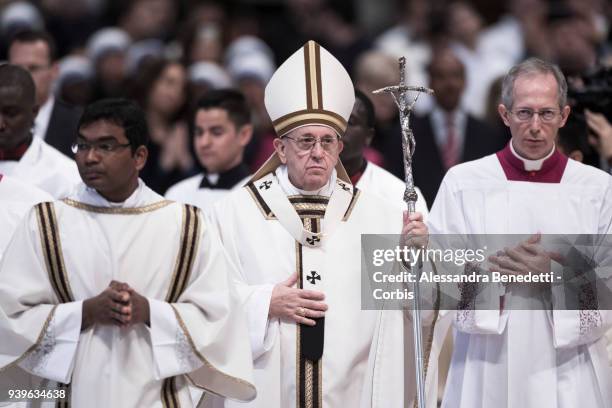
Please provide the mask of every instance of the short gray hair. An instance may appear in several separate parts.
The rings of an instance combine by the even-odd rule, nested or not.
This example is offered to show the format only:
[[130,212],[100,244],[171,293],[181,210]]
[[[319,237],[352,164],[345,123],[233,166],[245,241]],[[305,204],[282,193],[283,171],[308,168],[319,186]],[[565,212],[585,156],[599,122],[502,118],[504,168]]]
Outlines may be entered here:
[[512,67],[503,80],[501,98],[503,104],[508,109],[512,108],[513,102],[513,90],[516,79],[521,76],[536,74],[552,74],[556,80],[558,86],[557,90],[558,94],[558,102],[561,109],[567,104],[567,92],[568,86],[565,77],[557,65],[551,63],[538,58],[530,58]]

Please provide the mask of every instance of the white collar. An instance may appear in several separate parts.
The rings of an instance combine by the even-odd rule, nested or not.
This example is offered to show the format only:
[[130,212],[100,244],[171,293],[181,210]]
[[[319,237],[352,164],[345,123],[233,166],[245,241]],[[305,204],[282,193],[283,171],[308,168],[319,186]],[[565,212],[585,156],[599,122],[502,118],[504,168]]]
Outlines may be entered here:
[[216,185],[219,180],[220,174],[218,173],[208,173],[203,175],[206,177],[209,183],[213,185]]
[[138,178],[138,185],[134,192],[123,202],[110,202],[99,194],[95,189],[88,187],[83,183],[79,183],[74,194],[68,198],[87,204],[100,207],[123,208],[132,208],[141,207],[164,200],[164,198],[146,186],[142,180]]
[[550,152],[544,157],[540,159],[536,160],[532,160],[524,158],[518,154],[515,150],[511,141],[510,145],[510,149],[513,155],[517,158],[522,161],[524,165],[524,169],[527,171],[539,171],[541,168],[545,160],[552,156],[556,148],[554,143]]
[[276,169],[275,173],[278,179],[280,185],[285,194],[289,196],[294,195],[320,195],[329,197],[332,193],[336,182],[337,174],[336,170],[334,168],[328,183],[319,189],[310,191],[300,189],[294,186],[289,179],[287,167],[286,165],[281,165]]

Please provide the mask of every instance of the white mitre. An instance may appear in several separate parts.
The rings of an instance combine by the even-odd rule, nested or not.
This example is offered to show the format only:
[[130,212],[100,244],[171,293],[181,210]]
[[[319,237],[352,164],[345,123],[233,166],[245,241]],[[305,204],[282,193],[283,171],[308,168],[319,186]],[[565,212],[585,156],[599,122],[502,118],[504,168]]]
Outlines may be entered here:
[[[342,137],[346,129],[355,100],[353,84],[347,71],[335,57],[314,41],[309,41],[285,61],[275,72],[265,88],[265,105],[277,135],[281,137],[300,126],[321,125],[329,127]],[[280,160],[275,152],[254,175],[252,181],[259,179],[280,165]],[[351,183],[339,160],[336,169],[339,177]]]

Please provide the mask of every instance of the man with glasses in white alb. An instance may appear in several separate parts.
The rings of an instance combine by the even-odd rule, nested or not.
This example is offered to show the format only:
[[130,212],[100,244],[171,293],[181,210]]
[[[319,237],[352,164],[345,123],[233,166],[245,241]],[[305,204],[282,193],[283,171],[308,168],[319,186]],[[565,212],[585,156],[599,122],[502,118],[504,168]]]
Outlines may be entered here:
[[[568,260],[560,257],[548,245],[550,234],[567,238],[572,234],[609,234],[612,220],[612,178],[604,172],[567,158],[556,149],[555,142],[558,130],[564,126],[570,112],[567,102],[567,83],[557,66],[538,59],[529,59],[512,68],[504,79],[499,114],[512,133],[511,142],[498,153],[452,167],[445,176],[427,220],[431,234],[491,234],[511,240],[513,234],[524,234],[524,238],[505,248],[495,248],[488,260],[481,265],[480,273],[499,272],[505,276],[556,271]],[[612,406],[612,376],[607,361],[604,333],[612,322],[612,316],[597,296],[598,288],[590,283],[580,287],[578,308],[565,307],[562,300],[567,288],[563,285],[523,283],[489,283],[487,287],[464,291],[454,318],[455,343],[442,408],[549,408],[572,407],[607,408]],[[491,302],[488,308],[477,307],[485,300]],[[525,306],[524,300],[530,301],[529,311]]]

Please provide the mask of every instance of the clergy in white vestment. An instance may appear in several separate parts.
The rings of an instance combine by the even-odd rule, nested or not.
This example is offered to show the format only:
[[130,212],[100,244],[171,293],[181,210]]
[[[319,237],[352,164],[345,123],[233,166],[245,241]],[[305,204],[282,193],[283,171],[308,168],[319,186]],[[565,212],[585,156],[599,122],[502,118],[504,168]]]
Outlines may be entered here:
[[71,192],[75,185],[80,181],[76,164],[39,138],[33,138],[32,129],[37,110],[35,99],[35,85],[29,73],[22,68],[9,64],[5,64],[0,67],[0,109],[3,119],[0,129],[0,173],[11,176],[23,182],[37,187],[49,193],[55,198],[62,198]]
[[250,110],[244,97],[239,91],[230,89],[211,90],[202,96],[198,102],[194,119],[194,129],[193,146],[199,161],[203,168],[204,172],[181,181],[170,188],[164,196],[168,199],[194,205],[202,209],[208,209],[217,201],[233,190],[245,185],[249,177],[249,169],[243,161],[244,149],[251,139],[253,128],[250,122]]
[[[340,156],[343,165],[354,186],[363,191],[376,195],[390,203],[394,203],[404,209],[405,203],[403,199],[406,186],[404,182],[389,172],[364,157],[364,149],[370,145],[374,136],[375,116],[374,106],[368,96],[359,90],[355,88],[355,103],[347,124],[347,128],[342,138],[344,146]],[[416,211],[422,214],[426,220],[428,212],[427,204],[420,190],[415,187],[418,197],[416,204]],[[401,138],[401,133],[396,136]]]
[[[429,215],[428,222],[431,234],[525,234],[530,237],[523,246],[500,248],[487,267],[505,274],[520,274],[532,269],[532,262],[539,261],[548,272],[555,267],[554,256],[544,250],[542,234],[609,234],[612,217],[612,179],[608,174],[570,159],[555,150],[555,139],[559,128],[564,126],[571,109],[566,105],[567,85],[564,76],[555,65],[536,59],[529,59],[511,69],[504,79],[499,113],[512,134],[511,142],[499,153],[452,167],[445,177]],[[442,406],[446,408],[557,408],[574,407],[607,408],[612,407],[612,376],[606,355],[604,334],[611,322],[610,312],[598,309],[595,303],[585,302],[582,310],[566,310],[560,302],[556,285],[537,289],[529,284],[491,284],[490,289],[462,300],[463,307],[454,316],[455,344]],[[483,294],[497,297],[493,309],[482,310],[474,308]],[[520,299],[528,299],[536,305],[532,310],[517,310],[507,306]],[[542,298],[537,290],[549,291]],[[548,297],[552,303],[542,303]]]
[[[67,402],[76,407],[161,407],[196,406],[188,387],[195,386],[208,393],[248,402],[257,395],[252,380],[252,361],[246,321],[229,277],[231,263],[219,242],[218,233],[196,207],[168,201],[148,188],[137,176],[147,159],[147,127],[143,112],[132,102],[120,99],[98,101],[85,109],[73,149],[83,182],[66,199],[38,204],[24,218],[4,254],[0,270],[0,388],[52,390],[56,382]],[[27,374],[29,383],[19,383]]]
[[53,199],[49,194],[37,188],[19,181],[9,176],[6,176],[0,173],[0,224],[2,227],[0,230],[0,260],[2,259],[2,255],[11,238],[13,233],[21,219],[35,204]]
[[[253,402],[243,405],[226,401],[226,406],[285,408],[298,407],[404,407],[404,393],[414,391],[414,383],[403,386],[403,338],[399,338],[399,346],[381,357],[374,341],[381,311],[361,309],[361,233],[409,234],[421,239],[427,232],[420,213],[404,218],[400,206],[354,187],[339,160],[343,136],[354,102],[354,89],[348,73],[330,53],[314,41],[309,41],[278,68],[265,89],[265,104],[278,137],[274,142],[275,152],[244,188],[232,193],[215,205],[215,215],[224,245],[237,266],[236,284],[247,312],[258,396]],[[384,357],[397,363],[388,370],[379,370],[378,361]],[[401,333],[402,311],[388,311],[399,317]],[[382,384],[387,385],[388,392],[379,392]]]

